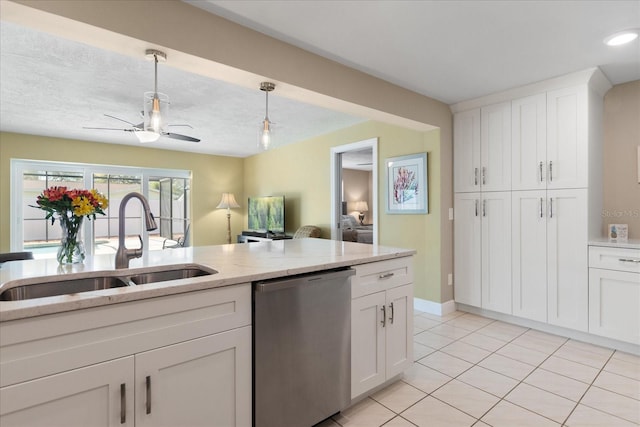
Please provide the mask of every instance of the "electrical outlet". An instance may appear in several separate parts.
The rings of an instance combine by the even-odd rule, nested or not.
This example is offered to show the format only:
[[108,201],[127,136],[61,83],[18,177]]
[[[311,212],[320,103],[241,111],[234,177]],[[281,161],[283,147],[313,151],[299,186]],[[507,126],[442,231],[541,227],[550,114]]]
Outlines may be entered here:
[[451,286],[453,285],[453,276],[450,272],[448,275],[448,285]]
[[449,220],[454,220],[454,208],[449,208]]

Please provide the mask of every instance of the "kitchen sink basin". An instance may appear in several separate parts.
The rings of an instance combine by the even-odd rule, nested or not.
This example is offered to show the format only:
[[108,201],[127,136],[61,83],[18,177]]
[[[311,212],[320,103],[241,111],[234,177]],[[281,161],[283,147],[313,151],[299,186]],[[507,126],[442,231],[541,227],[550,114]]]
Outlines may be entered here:
[[12,287],[0,293],[0,301],[15,301],[62,295],[66,295],[84,292],[123,287],[129,285],[122,278],[110,276],[105,277],[98,277],[82,278],[59,281],[50,281],[46,278],[47,281],[39,282],[18,286]]
[[208,269],[201,267],[184,267],[179,269],[171,269],[142,273],[128,276],[128,279],[137,285],[181,279],[197,277],[209,275],[216,273],[215,270]]
[[141,269],[129,270],[118,270],[114,276],[112,271],[107,275],[103,276],[76,278],[71,277],[61,280],[61,276],[45,277],[30,279],[28,283],[11,287],[10,282],[5,284],[8,289],[0,291],[0,301],[16,301],[55,296],[76,294],[78,293],[131,286],[211,275],[217,273],[217,271],[204,266],[193,264],[157,267],[152,271],[139,272]]

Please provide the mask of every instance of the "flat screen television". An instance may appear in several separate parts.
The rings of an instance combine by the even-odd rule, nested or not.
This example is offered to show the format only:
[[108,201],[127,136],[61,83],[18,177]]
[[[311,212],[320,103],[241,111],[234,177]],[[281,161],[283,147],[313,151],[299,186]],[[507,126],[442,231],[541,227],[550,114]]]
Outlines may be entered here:
[[248,197],[248,229],[254,231],[267,232],[277,234],[284,234],[285,230],[285,200],[284,196],[269,196],[265,197]]

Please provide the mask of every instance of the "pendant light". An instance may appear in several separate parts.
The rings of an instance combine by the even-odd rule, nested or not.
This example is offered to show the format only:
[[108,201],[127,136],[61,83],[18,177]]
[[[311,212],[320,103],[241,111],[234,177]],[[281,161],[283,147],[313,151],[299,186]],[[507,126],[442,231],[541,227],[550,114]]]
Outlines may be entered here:
[[147,134],[150,133],[157,135],[156,140],[162,134],[167,132],[167,119],[169,107],[169,98],[166,94],[158,93],[158,85],[157,70],[159,61],[165,62],[167,58],[166,53],[153,49],[146,49],[146,57],[154,61],[154,68],[155,72],[154,79],[154,92],[144,92],[144,130]]
[[260,86],[260,90],[264,91],[266,96],[266,110],[265,117],[259,128],[258,139],[258,146],[263,150],[268,150],[270,146],[273,141],[273,123],[269,121],[268,114],[268,93],[275,89],[275,84],[270,82],[262,82]]

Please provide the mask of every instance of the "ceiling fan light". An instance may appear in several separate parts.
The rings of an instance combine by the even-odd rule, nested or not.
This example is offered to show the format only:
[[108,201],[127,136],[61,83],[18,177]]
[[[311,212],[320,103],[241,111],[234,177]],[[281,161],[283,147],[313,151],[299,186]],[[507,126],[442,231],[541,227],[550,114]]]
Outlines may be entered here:
[[604,39],[604,43],[609,46],[618,46],[626,44],[638,38],[638,30],[627,30],[615,33],[609,36]]
[[169,97],[163,93],[149,92],[145,92],[144,97],[144,129],[147,131],[159,134],[166,133],[168,120],[167,120],[169,109]]
[[153,132],[144,130],[139,130],[141,131],[135,131],[134,133],[139,140],[140,143],[146,143],[153,142],[157,141],[160,137],[160,134],[158,133]]

